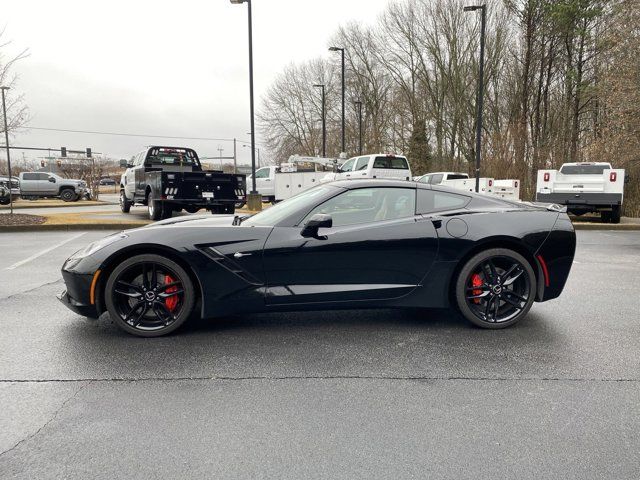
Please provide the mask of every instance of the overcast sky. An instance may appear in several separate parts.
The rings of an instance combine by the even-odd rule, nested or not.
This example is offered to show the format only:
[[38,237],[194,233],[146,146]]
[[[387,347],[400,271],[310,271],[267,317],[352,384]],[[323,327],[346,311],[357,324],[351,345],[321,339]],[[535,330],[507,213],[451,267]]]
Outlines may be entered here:
[[[248,138],[249,126],[247,16],[247,5],[233,5],[227,0],[191,0],[175,1],[111,0],[106,2],[59,0],[2,0],[2,23],[6,26],[5,37],[13,42],[3,50],[7,56],[28,47],[30,56],[17,64],[14,71],[19,75],[17,90],[24,94],[31,114],[30,126],[34,127],[211,138]],[[353,20],[367,24],[373,23],[389,0],[253,0],[254,48],[254,78],[257,103],[277,73],[287,64],[330,54],[327,50],[329,39],[339,25]],[[89,147],[115,158],[129,157],[145,145],[156,143],[189,144],[203,155],[218,155],[218,146],[224,148],[223,155],[232,155],[232,143],[223,141],[170,140],[31,130],[24,130],[11,139],[14,145],[79,148]],[[249,150],[238,143],[238,155],[241,160],[249,159]]]

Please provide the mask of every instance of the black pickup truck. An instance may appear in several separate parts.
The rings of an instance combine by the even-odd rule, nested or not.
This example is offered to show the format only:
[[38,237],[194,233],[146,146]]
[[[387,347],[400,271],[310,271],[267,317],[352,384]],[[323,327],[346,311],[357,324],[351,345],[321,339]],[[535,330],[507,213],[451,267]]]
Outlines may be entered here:
[[180,147],[150,146],[132,157],[131,161],[121,160],[121,166],[127,168],[121,178],[120,193],[120,205],[123,212],[128,213],[133,204],[142,204],[148,207],[149,217],[153,220],[171,217],[172,213],[183,209],[191,214],[205,208],[215,214],[234,213],[236,204],[243,204],[246,200],[246,176],[241,174],[226,174],[221,171],[204,171],[196,152],[192,149]]

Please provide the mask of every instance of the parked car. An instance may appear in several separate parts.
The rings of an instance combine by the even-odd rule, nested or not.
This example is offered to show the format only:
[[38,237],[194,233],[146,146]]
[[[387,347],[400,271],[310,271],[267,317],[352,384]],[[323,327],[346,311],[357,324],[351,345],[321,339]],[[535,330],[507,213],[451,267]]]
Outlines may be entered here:
[[326,182],[335,180],[348,179],[378,178],[387,179],[410,180],[412,177],[410,167],[408,161],[404,156],[389,154],[371,154],[352,158],[344,162],[335,173],[327,173],[321,181]]
[[0,205],[7,205],[11,203],[11,193],[10,188],[9,188],[1,182],[0,183]]
[[12,176],[10,182],[8,176],[0,176],[0,186],[4,187],[6,191],[0,200],[0,204],[10,204],[10,197],[15,201],[20,195],[20,183],[18,177]]
[[620,223],[624,192],[624,185],[628,180],[623,169],[614,169],[609,162],[582,162],[580,163],[564,163],[559,170],[539,170],[537,175],[536,200],[540,202],[549,202],[567,206],[568,212],[577,215],[593,212],[599,212],[603,222]]
[[105,177],[106,178],[101,178],[99,181],[99,185],[102,186],[114,186],[116,185],[116,181],[115,180],[111,178]]
[[107,311],[118,326],[131,334],[149,337],[171,333],[188,319],[197,303],[202,304],[198,314],[205,318],[254,312],[334,309],[444,307],[455,306],[469,321],[481,327],[493,329],[512,325],[526,316],[534,301],[546,301],[560,296],[571,268],[576,244],[574,228],[565,212],[552,205],[545,207],[412,182],[384,180],[364,180],[324,183],[252,216],[182,217],[119,233],[93,243],[71,256],[61,267],[66,289],[59,297],[72,311],[94,318]]
[[67,202],[76,201],[84,196],[88,193],[87,185],[85,181],[74,179],[67,179],[53,173],[41,172],[22,172],[19,177],[20,181],[20,193],[22,198],[27,199],[34,199],[46,197],[58,197]]
[[122,161],[120,165],[127,168],[122,176],[120,188],[120,205],[123,212],[128,213],[132,205],[137,204],[147,205],[150,220],[171,217],[172,213],[183,209],[190,213],[194,213],[200,209],[206,209],[215,214],[234,213],[236,204],[246,201],[245,175],[235,174],[226,174],[220,171],[204,171],[196,152],[192,149],[179,147],[151,146],[135,155],[130,162]]

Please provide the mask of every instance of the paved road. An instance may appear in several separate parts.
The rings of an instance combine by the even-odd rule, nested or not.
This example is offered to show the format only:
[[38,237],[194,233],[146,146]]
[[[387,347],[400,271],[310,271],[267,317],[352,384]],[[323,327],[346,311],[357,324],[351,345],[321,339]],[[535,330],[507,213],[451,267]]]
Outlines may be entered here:
[[[556,301],[535,305],[526,321],[502,332],[473,329],[451,312],[416,312],[370,311],[258,315],[197,322],[173,337],[141,340],[122,333],[105,318],[90,322],[65,309],[53,296],[61,290],[58,269],[65,257],[103,232],[77,233],[1,234],[0,301],[0,478],[416,478],[489,479],[504,478],[639,479],[640,471],[640,333],[638,312],[640,236],[637,232],[580,232],[576,262],[564,295]],[[41,257],[34,256],[57,243],[62,244]],[[5,268],[34,257],[10,270]]]

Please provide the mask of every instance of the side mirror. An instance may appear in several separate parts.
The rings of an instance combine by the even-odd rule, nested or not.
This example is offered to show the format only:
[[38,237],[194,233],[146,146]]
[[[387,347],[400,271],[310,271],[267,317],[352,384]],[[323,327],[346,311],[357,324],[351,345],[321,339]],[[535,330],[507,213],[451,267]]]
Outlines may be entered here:
[[56,183],[56,179],[54,177],[50,177],[49,176],[48,181],[52,183]]
[[332,217],[327,214],[322,214],[318,213],[313,215],[307,222],[303,227],[301,231],[301,236],[308,238],[309,237],[318,237],[318,232],[320,228],[332,228]]
[[129,168],[133,165],[125,159],[121,159],[119,164],[121,168]]

